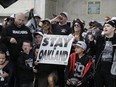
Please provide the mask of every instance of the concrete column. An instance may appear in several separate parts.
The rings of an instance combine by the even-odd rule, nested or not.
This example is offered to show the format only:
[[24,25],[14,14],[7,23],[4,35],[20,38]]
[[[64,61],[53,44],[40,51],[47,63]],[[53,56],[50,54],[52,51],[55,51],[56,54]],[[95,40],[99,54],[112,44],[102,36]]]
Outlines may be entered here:
[[39,14],[43,20],[45,17],[45,6],[46,0],[34,0],[34,7],[35,13]]

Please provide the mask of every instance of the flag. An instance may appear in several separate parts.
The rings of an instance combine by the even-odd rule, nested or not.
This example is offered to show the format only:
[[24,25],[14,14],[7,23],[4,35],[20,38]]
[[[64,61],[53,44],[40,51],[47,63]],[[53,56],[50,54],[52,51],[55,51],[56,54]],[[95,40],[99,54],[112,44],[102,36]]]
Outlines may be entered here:
[[31,29],[36,30],[37,28],[37,24],[34,16],[33,9],[31,9],[29,13],[28,21],[26,25],[28,27]]
[[5,8],[9,7],[11,5],[17,1],[19,0],[0,0],[0,4]]

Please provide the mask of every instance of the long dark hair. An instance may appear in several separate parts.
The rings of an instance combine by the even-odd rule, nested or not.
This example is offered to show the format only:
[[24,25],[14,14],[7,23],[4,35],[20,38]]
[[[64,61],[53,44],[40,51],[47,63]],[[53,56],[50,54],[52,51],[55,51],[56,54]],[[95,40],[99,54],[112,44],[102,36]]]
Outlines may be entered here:
[[81,26],[80,35],[81,36],[84,31],[84,27],[83,24],[79,18],[78,18],[74,20],[73,19],[72,26],[72,33],[74,33],[74,27],[75,23],[77,23]]

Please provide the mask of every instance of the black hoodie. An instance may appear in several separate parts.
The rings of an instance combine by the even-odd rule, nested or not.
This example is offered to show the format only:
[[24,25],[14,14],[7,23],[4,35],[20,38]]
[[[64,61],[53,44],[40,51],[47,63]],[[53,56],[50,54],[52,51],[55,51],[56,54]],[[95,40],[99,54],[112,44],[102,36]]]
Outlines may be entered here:
[[34,77],[33,70],[32,68],[34,55],[33,52],[31,52],[28,54],[27,54],[23,52],[21,52],[19,56],[17,61],[18,69],[18,78],[20,83],[24,83],[33,82]]
[[[32,41],[32,36],[30,31],[29,28],[24,25],[20,28],[18,28],[14,23],[12,24],[5,29],[3,30],[2,35],[4,37],[4,41],[6,45],[9,49],[11,57],[13,58],[17,58],[17,57],[19,54],[21,50],[22,43],[24,40],[28,40]],[[18,44],[12,44],[11,45],[10,40],[12,37],[16,39],[17,43]]]

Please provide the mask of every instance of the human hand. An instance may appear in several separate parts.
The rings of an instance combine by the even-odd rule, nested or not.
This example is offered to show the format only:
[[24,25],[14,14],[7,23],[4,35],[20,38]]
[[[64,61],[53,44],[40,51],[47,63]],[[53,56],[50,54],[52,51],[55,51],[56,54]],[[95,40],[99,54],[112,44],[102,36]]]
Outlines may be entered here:
[[34,64],[37,65],[38,65],[38,61],[34,61]]
[[72,84],[70,82],[70,80],[69,78],[66,82],[67,86],[68,85]]
[[37,73],[37,68],[36,70],[34,65],[33,70],[33,72]]
[[2,73],[4,74],[0,74],[0,77],[3,77],[4,78],[8,76],[8,73],[4,72]]
[[93,35],[88,35],[88,39],[89,41],[93,41],[94,39]]
[[82,84],[82,82],[80,81],[78,81],[77,86],[83,85]]
[[61,15],[57,15],[56,17],[51,20],[51,22],[60,22],[58,21],[62,20],[62,16]]
[[10,43],[14,43],[17,44],[17,43],[16,39],[12,37],[10,40]]

